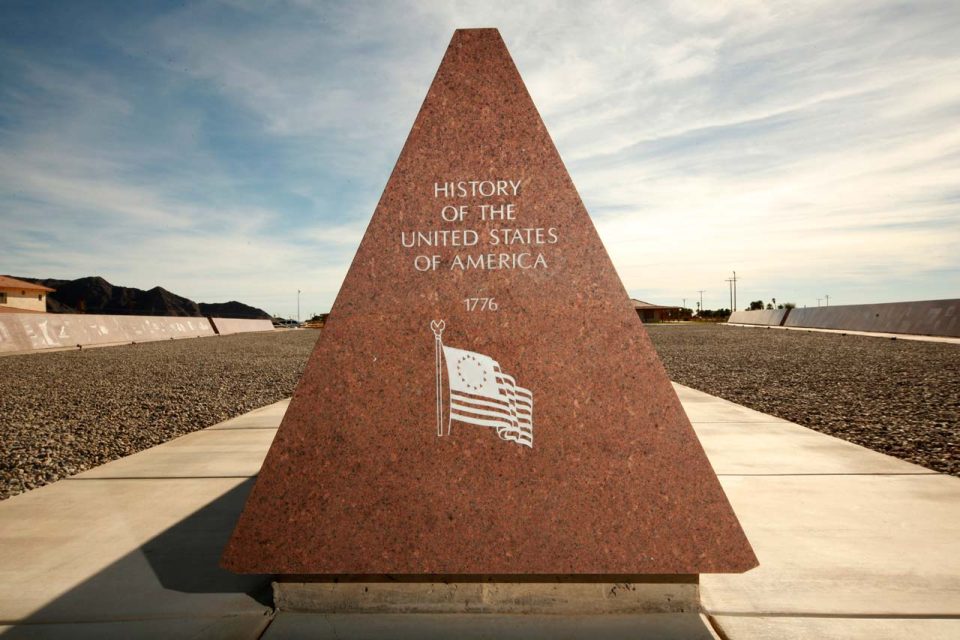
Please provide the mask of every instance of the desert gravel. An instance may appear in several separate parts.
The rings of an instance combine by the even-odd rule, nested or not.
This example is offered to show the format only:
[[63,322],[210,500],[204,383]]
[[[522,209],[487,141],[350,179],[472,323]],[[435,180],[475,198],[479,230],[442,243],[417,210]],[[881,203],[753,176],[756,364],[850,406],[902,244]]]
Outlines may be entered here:
[[206,427],[292,395],[320,331],[298,330],[169,341],[92,349],[0,357],[0,500]]
[[684,324],[678,325],[648,325],[648,332],[673,381],[934,470],[960,477],[960,345],[813,332],[711,325]]
[[[201,429],[291,395],[320,332],[300,330],[170,341],[94,349],[0,357],[0,500]],[[960,476],[960,345],[919,342],[819,333],[701,325],[648,325],[648,331],[673,381],[939,471]]]

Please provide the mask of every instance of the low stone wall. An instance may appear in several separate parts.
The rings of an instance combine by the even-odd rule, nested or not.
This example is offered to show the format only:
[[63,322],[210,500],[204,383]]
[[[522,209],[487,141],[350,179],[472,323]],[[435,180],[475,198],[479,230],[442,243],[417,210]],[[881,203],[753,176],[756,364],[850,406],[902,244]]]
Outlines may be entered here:
[[211,317],[209,319],[212,323],[216,332],[220,335],[226,335],[249,332],[270,331],[274,329],[272,322],[267,319],[251,319],[223,318]]
[[793,309],[783,326],[792,327],[828,329],[953,337],[960,337],[960,299],[941,300],[803,308]]
[[727,321],[730,323],[769,326],[782,326],[789,310],[785,309],[775,309],[769,310],[765,309],[763,310],[755,310],[749,311],[745,310],[733,312]]
[[207,318],[197,317],[144,316],[126,316],[83,314],[10,313],[0,315],[0,353],[21,352],[43,349],[153,341],[175,338],[190,338],[216,335],[212,326]]

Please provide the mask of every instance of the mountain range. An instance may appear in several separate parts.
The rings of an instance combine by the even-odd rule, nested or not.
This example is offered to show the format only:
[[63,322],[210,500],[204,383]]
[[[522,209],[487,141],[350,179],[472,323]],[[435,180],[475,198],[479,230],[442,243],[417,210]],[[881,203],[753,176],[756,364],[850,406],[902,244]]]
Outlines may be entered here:
[[98,275],[73,280],[45,279],[11,276],[16,278],[55,289],[47,298],[47,311],[51,313],[93,313],[115,315],[203,316],[234,318],[271,319],[270,315],[263,310],[235,301],[220,303],[198,303],[157,286],[147,290],[113,285]]

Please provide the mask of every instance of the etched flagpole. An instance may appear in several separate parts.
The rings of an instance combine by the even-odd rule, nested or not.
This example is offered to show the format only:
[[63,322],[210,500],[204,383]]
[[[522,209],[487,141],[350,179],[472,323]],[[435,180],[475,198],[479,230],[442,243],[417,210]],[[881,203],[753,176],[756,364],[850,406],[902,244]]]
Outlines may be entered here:
[[443,436],[442,417],[442,344],[441,335],[445,327],[445,320],[438,321],[431,321],[430,327],[434,334],[435,338],[435,360],[437,409],[436,413],[437,421],[437,436]]

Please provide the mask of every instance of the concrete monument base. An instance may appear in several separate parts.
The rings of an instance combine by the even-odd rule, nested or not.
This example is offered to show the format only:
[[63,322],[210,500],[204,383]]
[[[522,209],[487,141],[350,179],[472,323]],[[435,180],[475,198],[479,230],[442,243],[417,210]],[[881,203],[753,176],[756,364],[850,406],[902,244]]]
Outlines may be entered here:
[[700,611],[698,575],[539,576],[296,576],[282,577],[273,583],[274,603],[278,611],[337,613],[484,613],[507,614],[593,614],[686,613]]

